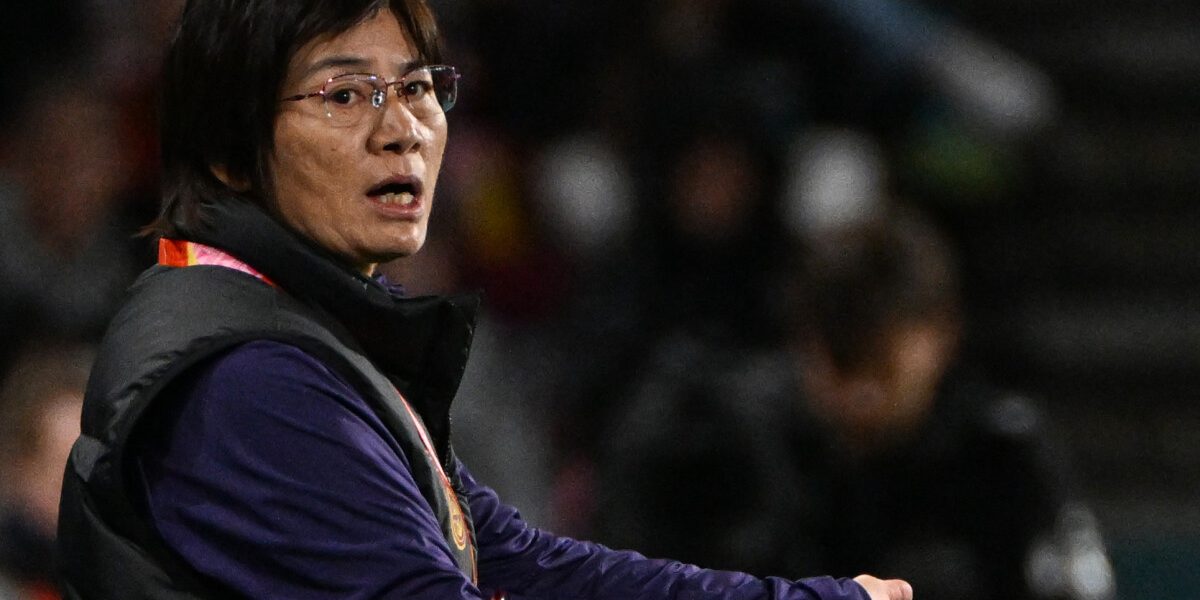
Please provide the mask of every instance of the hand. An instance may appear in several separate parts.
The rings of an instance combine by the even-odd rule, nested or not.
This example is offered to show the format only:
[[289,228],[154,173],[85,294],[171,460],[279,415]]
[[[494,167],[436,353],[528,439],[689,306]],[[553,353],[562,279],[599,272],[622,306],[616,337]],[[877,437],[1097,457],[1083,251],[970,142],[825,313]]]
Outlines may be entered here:
[[871,600],[913,600],[913,589],[907,582],[898,579],[882,580],[872,576],[863,574],[853,579],[866,590]]

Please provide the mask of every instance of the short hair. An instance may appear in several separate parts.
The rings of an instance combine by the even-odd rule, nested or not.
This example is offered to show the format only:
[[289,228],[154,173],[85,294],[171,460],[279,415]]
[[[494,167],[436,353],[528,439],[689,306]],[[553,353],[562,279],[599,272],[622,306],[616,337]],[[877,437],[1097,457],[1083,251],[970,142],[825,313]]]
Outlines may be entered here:
[[794,306],[797,332],[803,342],[819,343],[827,350],[835,368],[848,373],[871,362],[891,328],[906,323],[938,321],[955,327],[960,317],[960,294],[957,270],[950,246],[930,223],[911,211],[897,213],[827,231],[816,236],[802,252],[801,267],[797,280],[798,304]]
[[[403,28],[411,35],[421,60],[433,63],[442,61],[437,21],[425,0],[188,0],[165,60],[161,106],[162,210],[159,219],[147,228],[148,233],[172,236],[197,224],[202,203],[237,195],[270,211],[273,205],[269,161],[284,79],[291,59],[301,47],[319,37],[343,33],[382,10],[392,10]],[[211,167],[220,164],[232,179],[249,184],[244,193],[231,189],[212,174]]]

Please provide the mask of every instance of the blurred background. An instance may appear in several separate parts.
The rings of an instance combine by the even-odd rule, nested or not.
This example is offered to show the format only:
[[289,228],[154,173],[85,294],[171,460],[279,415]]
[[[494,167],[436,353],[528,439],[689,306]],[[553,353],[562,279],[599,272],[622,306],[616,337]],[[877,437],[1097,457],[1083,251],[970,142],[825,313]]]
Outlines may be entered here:
[[[575,4],[545,0],[431,0],[441,22],[448,61],[464,73],[427,246],[418,256],[387,265],[384,272],[416,294],[482,289],[486,308],[457,406],[456,443],[465,462],[537,526],[602,541],[621,480],[608,479],[617,440],[642,401],[699,372],[716,373],[759,355],[784,356],[795,343],[793,291],[806,283],[796,266],[834,232],[900,213],[917,215],[940,235],[956,269],[956,367],[1020,396],[1044,416],[1045,436],[1056,443],[1072,499],[1096,517],[1120,599],[1194,596],[1200,572],[1200,203],[1200,5],[1184,0],[1046,3],[1029,0],[606,0]],[[102,332],[126,285],[153,260],[152,245],[135,234],[157,211],[156,82],[162,50],[182,2],[158,0],[52,0],[5,10],[6,33],[0,41],[0,363],[11,391],[0,398],[8,463],[56,459],[66,420],[61,381],[36,364],[57,360],[75,366]],[[27,515],[33,482],[9,473],[0,484],[8,514]],[[0,541],[15,556],[46,541],[40,515]],[[8,563],[20,598],[47,592],[37,566]],[[770,385],[751,376],[738,393],[754,398]]]

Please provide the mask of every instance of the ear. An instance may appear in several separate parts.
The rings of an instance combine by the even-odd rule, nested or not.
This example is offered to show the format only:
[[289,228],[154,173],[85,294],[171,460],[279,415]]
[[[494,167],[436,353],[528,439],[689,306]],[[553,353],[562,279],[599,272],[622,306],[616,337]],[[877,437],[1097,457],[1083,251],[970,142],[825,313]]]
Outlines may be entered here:
[[238,192],[247,192],[251,187],[248,181],[241,178],[236,178],[231,176],[226,165],[222,164],[212,164],[210,168],[211,173],[221,182],[231,189]]

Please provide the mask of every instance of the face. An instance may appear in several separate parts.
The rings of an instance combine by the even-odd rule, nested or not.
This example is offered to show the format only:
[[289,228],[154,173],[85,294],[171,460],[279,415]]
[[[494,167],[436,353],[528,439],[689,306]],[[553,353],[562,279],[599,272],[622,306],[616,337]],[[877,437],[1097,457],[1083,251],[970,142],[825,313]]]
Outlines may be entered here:
[[843,372],[834,366],[827,352],[817,344],[808,350],[803,365],[803,378],[811,408],[819,416],[852,442],[866,446],[886,445],[891,441],[904,439],[920,426],[932,405],[943,373],[951,357],[954,340],[952,329],[944,326],[920,323],[899,326],[884,336],[874,360],[851,373]]
[[[350,127],[333,127],[319,96],[296,102],[282,102],[274,132],[275,147],[271,159],[276,207],[280,217],[291,227],[366,274],[372,272],[377,263],[416,253],[423,245],[447,134],[445,114],[418,120],[391,90],[383,106],[368,120]],[[283,88],[285,96],[319,90],[329,78],[348,73],[375,73],[390,82],[402,78],[420,59],[412,40],[390,11],[382,11],[340,35],[315,40],[300,49],[291,61]]]

